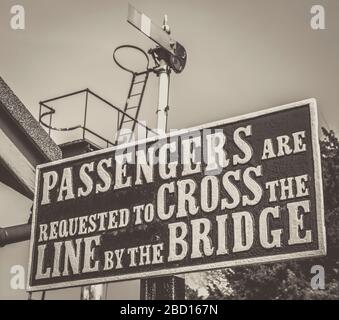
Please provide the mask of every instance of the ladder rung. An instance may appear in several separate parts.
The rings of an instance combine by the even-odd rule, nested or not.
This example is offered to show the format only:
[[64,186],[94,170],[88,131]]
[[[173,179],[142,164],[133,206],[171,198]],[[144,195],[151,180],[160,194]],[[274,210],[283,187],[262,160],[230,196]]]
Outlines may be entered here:
[[133,82],[134,86],[136,84],[145,83],[146,81],[144,79],[143,81]]
[[135,121],[130,119],[129,120],[125,120],[121,122],[123,123],[126,123],[133,122]]
[[126,132],[128,133],[119,134],[119,137],[123,136],[130,135],[133,133],[131,132]]
[[141,95],[141,93],[138,93],[130,95],[130,97],[139,96]]
[[139,107],[140,106],[132,106],[134,107],[130,107],[126,108],[126,110],[135,109]]

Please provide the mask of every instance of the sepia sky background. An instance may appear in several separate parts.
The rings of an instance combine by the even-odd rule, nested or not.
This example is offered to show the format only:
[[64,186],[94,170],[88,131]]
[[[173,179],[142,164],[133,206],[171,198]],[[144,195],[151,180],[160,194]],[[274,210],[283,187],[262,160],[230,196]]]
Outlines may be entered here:
[[[168,15],[173,38],[184,45],[188,53],[187,67],[182,74],[171,74],[169,128],[179,129],[314,97],[318,102],[320,124],[339,133],[339,87],[339,0],[191,0],[131,0],[130,3],[150,17],[156,24],[161,25],[164,13]],[[128,1],[118,0],[0,0],[0,74],[30,111],[37,117],[39,101],[88,87],[120,108],[124,105],[131,76],[117,67],[112,60],[112,50],[122,44],[134,44],[146,50],[154,46],[152,42],[126,22]],[[27,293],[10,289],[10,268],[14,265],[21,265],[27,268],[28,241],[0,249],[0,299],[27,298]],[[0,183],[0,226],[7,226],[27,222],[31,202]],[[153,74],[148,85],[140,117],[150,128],[156,125],[157,79]],[[138,281],[110,284],[108,298],[139,299]],[[62,126],[76,124],[82,116],[79,108],[80,102],[75,100],[61,107],[56,121]],[[114,119],[102,112],[102,107],[94,106],[89,116],[95,129],[104,135],[109,133]],[[26,13],[26,30],[15,30],[10,29],[10,7],[16,4],[24,5]],[[310,26],[311,15],[310,8],[317,4],[324,5],[326,12],[326,30],[312,30]],[[79,298],[81,291],[77,288],[47,293],[47,298]],[[133,53],[124,51],[123,61],[132,66],[141,68],[143,61]],[[60,142],[64,138],[57,136],[56,141]]]

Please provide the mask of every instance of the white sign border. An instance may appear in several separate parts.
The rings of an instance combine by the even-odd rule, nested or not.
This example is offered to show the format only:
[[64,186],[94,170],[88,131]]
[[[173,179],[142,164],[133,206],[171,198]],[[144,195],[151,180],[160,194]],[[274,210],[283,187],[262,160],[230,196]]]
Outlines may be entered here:
[[286,260],[316,257],[326,255],[326,237],[324,213],[322,176],[321,165],[318,126],[317,103],[315,98],[309,98],[301,101],[267,109],[210,123],[187,129],[180,130],[159,137],[161,138],[175,136],[204,129],[240,121],[299,107],[309,106],[310,113],[311,137],[312,143],[315,186],[316,216],[317,220],[318,238],[319,249],[315,250],[266,256],[203,264],[152,271],[132,273],[107,277],[77,280],[37,286],[30,286],[30,281],[32,274],[32,265],[33,249],[35,244],[34,237],[34,232],[36,224],[36,212],[37,208],[39,173],[41,169],[47,167],[93,156],[112,151],[126,148],[132,146],[158,140],[159,136],[146,139],[88,153],[40,165],[36,167],[35,193],[34,198],[29,255],[28,277],[26,290],[29,292],[41,291],[97,284],[116,281],[131,280],[153,277],[210,270],[237,266],[241,266],[264,263],[280,262]]

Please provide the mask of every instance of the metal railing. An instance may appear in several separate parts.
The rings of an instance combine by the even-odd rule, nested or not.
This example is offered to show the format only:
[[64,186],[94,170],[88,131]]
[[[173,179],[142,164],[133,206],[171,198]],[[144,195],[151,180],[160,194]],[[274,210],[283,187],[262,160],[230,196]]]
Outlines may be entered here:
[[[140,126],[144,128],[147,137],[151,134],[156,136],[156,132],[151,129],[141,122],[131,116],[94,92],[87,88],[85,89],[42,101],[39,104],[39,123],[48,129],[48,134],[51,136],[52,131],[65,132],[80,130],[82,139],[88,139],[88,135],[92,135],[101,141],[105,145],[100,145],[99,148],[104,146],[107,147],[118,145],[118,131],[121,126],[122,117],[128,118],[131,122],[135,123],[131,130],[132,131],[130,137],[134,133],[135,127]],[[113,116],[113,122],[116,121],[116,132],[110,137],[106,137],[96,132],[95,129],[90,129],[88,123],[89,97],[93,97],[104,104],[104,105],[117,114]],[[77,124],[67,127],[58,126],[54,124],[53,117],[56,112],[56,107],[50,104],[60,100],[80,95],[84,95],[85,97],[84,102],[83,115],[80,114],[78,122]]]

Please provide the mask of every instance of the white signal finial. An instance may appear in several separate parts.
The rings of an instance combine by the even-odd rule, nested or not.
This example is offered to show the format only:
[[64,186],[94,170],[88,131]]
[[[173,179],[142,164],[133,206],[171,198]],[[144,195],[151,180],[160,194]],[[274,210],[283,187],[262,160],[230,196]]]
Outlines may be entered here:
[[166,13],[164,16],[162,28],[165,32],[169,34],[171,33],[170,28],[168,24],[168,17]]

